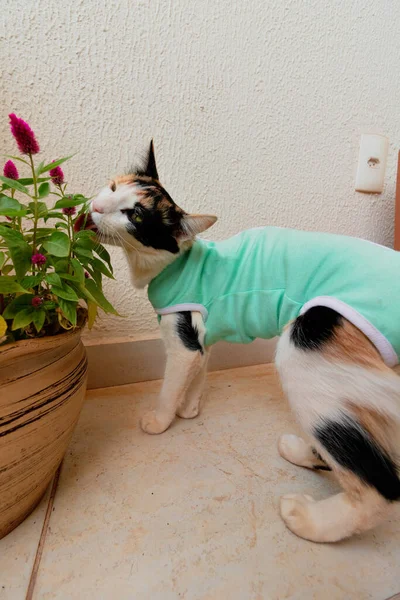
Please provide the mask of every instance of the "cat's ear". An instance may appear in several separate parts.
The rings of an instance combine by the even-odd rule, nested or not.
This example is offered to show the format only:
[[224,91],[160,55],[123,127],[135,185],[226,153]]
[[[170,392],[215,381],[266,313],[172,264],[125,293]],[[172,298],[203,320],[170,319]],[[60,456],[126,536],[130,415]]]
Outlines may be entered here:
[[152,139],[150,143],[145,169],[143,170],[143,174],[153,179],[158,180],[159,178],[157,170],[155,157],[153,139]]
[[217,220],[217,217],[212,215],[201,215],[185,214],[181,222],[181,231],[178,237],[180,241],[183,241],[194,238],[196,235],[205,231],[213,225],[214,225]]

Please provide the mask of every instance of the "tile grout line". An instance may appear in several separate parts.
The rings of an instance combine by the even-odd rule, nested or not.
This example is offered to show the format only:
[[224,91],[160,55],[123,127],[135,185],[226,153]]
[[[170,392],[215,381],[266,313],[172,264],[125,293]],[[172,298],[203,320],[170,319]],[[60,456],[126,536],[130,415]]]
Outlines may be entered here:
[[62,464],[62,461],[54,476],[52,484],[51,491],[42,528],[34,561],[31,573],[25,600],[32,600],[42,555],[49,524],[59,480]]

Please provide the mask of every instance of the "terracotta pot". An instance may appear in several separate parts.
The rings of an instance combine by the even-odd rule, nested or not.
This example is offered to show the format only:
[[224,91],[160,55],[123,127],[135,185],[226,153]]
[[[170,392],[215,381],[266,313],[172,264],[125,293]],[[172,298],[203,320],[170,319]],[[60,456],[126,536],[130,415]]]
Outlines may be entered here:
[[43,496],[65,453],[81,410],[85,395],[87,376],[87,365],[86,352],[81,340],[81,329],[54,336],[21,341],[0,347],[0,539],[15,528],[34,508]]

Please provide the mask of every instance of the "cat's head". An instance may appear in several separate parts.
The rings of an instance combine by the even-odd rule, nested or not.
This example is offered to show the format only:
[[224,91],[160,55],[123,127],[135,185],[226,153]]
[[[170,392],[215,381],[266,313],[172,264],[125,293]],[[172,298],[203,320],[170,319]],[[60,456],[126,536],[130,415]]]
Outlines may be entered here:
[[154,152],[153,142],[151,142],[144,169],[136,169],[129,173],[115,178],[97,196],[92,202],[89,222],[105,242],[141,251],[162,250],[174,254],[178,254],[183,245],[192,240],[198,234],[212,226],[218,218],[211,215],[193,215],[187,213],[177,205],[159,181]]

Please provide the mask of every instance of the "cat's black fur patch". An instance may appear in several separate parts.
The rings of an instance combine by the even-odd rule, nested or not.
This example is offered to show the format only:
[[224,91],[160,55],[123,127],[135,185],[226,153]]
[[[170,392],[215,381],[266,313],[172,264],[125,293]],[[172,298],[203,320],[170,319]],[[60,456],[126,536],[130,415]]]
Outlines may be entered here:
[[321,306],[311,308],[297,318],[293,324],[291,334],[291,340],[297,348],[308,350],[317,350],[321,348],[323,344],[332,339],[335,330],[342,322],[342,316],[334,310],[330,308]]
[[324,463],[323,465],[313,465],[314,470],[321,470],[328,471],[332,471],[331,467],[328,466],[325,462],[325,461],[319,453],[315,448],[312,448],[313,455],[320,461]]
[[314,435],[340,466],[356,474],[363,482],[377,490],[385,499],[392,501],[400,499],[400,479],[398,473],[398,468],[394,461],[361,426],[347,415],[343,415],[340,421],[324,420],[314,428]]
[[330,467],[327,465],[313,465],[313,469],[315,470],[328,471],[332,471],[331,467]]
[[203,355],[203,348],[199,341],[199,332],[196,326],[193,326],[192,322],[191,311],[183,311],[177,313],[177,320],[176,325],[177,333],[182,342],[187,349],[193,351],[200,351]]
[[[179,252],[179,247],[176,237],[182,217],[182,214],[175,210],[174,206],[170,206],[166,211],[162,212],[156,209],[148,209],[137,203],[133,209],[126,209],[122,211],[128,216],[130,222],[127,227],[127,231],[145,246],[157,249],[163,249],[175,254]],[[136,216],[140,217],[140,223],[135,220]]]

